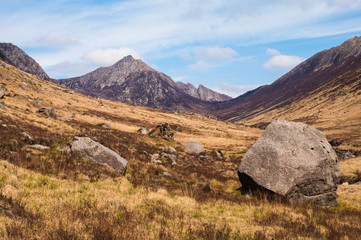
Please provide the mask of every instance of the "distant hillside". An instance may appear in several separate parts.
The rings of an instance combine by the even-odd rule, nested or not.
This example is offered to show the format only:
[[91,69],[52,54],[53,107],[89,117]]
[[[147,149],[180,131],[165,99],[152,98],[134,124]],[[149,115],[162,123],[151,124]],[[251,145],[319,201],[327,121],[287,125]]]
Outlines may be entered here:
[[36,61],[28,55],[22,50],[16,46],[10,43],[0,43],[0,59],[7,63],[12,65],[23,71],[34,75],[46,80],[50,80],[50,78]]
[[[286,74],[270,85],[264,86],[236,98],[228,102],[215,104],[214,110],[216,115],[222,119],[234,122],[252,119],[266,114],[271,111],[287,108],[291,105],[299,103],[301,100],[314,95],[317,95],[324,90],[323,102],[327,96],[329,101],[337,97],[337,94],[349,94],[353,95],[359,92],[361,88],[360,80],[361,58],[361,37],[354,37],[345,42],[341,45],[318,53],[300,64]],[[348,92],[340,93],[344,87],[350,88]],[[335,96],[330,93],[336,94]]]

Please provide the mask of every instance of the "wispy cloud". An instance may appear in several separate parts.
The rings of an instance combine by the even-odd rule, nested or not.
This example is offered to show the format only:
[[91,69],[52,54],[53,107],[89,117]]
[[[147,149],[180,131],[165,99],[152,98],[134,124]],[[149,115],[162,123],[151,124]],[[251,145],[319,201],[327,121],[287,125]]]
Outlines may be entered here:
[[188,69],[192,71],[204,71],[209,70],[212,66],[211,64],[207,62],[202,60],[199,60],[194,63],[195,64],[188,65]]
[[[0,11],[0,20],[2,41],[12,42],[22,47],[34,47],[34,41],[39,40],[39,36],[45,36],[40,41],[45,46],[62,46],[67,44],[67,50],[63,52],[52,52],[53,60],[49,58],[50,54],[41,50],[33,54],[42,65],[56,64],[66,61],[79,61],[95,49],[103,49],[108,48],[117,49],[125,47],[136,50],[141,56],[147,56],[174,48],[181,48],[187,46],[224,46],[225,42],[244,46],[260,43],[265,43],[300,38],[309,38],[357,31],[361,31],[360,0],[296,0],[292,1],[276,0],[271,2],[266,0],[248,1],[226,0],[205,0],[191,1],[177,0],[173,1],[161,0],[147,1],[143,0],[125,1],[71,1],[67,0],[53,1],[48,1],[28,0],[30,1],[3,1]],[[205,58],[236,57],[231,50],[222,48],[214,48],[204,52]],[[92,57],[85,57],[88,61],[100,64],[109,64],[115,60],[97,60]],[[198,68],[205,69],[206,63],[196,62],[190,68]],[[71,46],[70,41],[75,41],[77,45]],[[196,59],[195,61],[206,61],[206,59]]]
[[230,96],[234,98],[239,96],[251,90],[253,90],[260,86],[261,85],[233,85],[228,83],[224,83],[221,85],[217,86],[213,88],[213,90]]
[[222,59],[220,60],[227,59],[231,59],[239,55],[236,51],[231,48],[227,47],[226,48],[216,47],[206,47],[208,48],[199,49],[195,51],[195,54],[196,58],[201,59],[206,59],[215,60]]
[[76,41],[65,35],[58,32],[50,32],[42,38],[37,41],[37,44],[41,46],[50,47],[61,47],[71,45],[76,43]]
[[134,57],[132,58],[138,59],[140,58],[139,54],[133,49],[129,48],[120,48],[116,49],[110,48],[106,48],[108,49],[99,49],[93,50],[84,55],[84,59],[87,60],[92,63],[101,66],[109,66],[115,63],[121,59],[126,56],[131,55]]
[[274,55],[274,56],[270,58],[267,62],[263,64],[263,67],[268,69],[273,68],[290,68],[295,66],[302,62],[304,59],[301,58],[297,56],[282,55],[278,50],[268,48],[266,51],[266,53],[270,55]]

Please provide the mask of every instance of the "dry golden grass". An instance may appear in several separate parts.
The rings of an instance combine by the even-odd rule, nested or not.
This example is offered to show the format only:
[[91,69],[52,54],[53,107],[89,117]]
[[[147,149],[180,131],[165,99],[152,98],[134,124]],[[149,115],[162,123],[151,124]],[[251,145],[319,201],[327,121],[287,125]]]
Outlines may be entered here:
[[[202,115],[187,113],[175,113],[133,106],[84,96],[17,70],[13,67],[0,62],[0,79],[7,89],[7,96],[0,102],[7,107],[5,111],[0,109],[1,124],[6,123],[8,127],[0,129],[0,152],[7,161],[0,161],[0,238],[9,239],[136,239],[286,239],[294,238],[355,239],[361,232],[360,226],[352,226],[353,222],[361,220],[361,207],[354,201],[360,201],[359,186],[341,186],[338,192],[340,205],[336,208],[319,208],[305,205],[298,207],[242,195],[239,190],[240,185],[236,172],[237,168],[244,153],[261,134],[262,130],[216,120]],[[56,148],[65,144],[72,136],[87,135],[96,139],[128,159],[128,169],[124,178],[106,168],[93,165],[83,159],[75,159],[59,153]],[[150,129],[163,122],[180,126],[183,131],[175,133],[175,141],[166,141],[155,137],[143,136],[136,131],[142,124]],[[194,140],[203,144],[211,158],[216,150],[221,150],[226,159],[205,162],[185,152],[183,146],[188,140]],[[332,129],[334,125],[346,126],[357,135],[358,113],[346,118],[345,123],[340,120],[324,121],[325,132],[337,137],[342,128]],[[151,164],[149,154],[161,153],[167,144],[177,148],[178,165],[174,166],[164,160],[162,165]],[[50,150],[35,153],[24,150],[27,142],[20,137],[21,131],[29,131],[37,143],[51,146]],[[341,161],[341,171],[343,175],[352,177],[356,170],[360,170],[359,158]],[[53,119],[36,113],[39,106],[53,106],[59,118]],[[103,129],[96,125],[109,122],[112,129]],[[349,142],[351,149],[358,149],[349,140],[341,144],[344,149]],[[295,119],[303,115],[295,110]],[[164,172],[170,173],[172,177],[164,176]],[[311,108],[303,113],[311,114]],[[246,124],[256,123],[257,119]]]

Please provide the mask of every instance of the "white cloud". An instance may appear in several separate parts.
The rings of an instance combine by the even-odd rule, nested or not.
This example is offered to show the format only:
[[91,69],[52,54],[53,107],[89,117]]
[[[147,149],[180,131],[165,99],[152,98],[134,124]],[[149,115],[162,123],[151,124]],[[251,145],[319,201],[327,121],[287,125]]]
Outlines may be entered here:
[[199,61],[195,61],[197,62],[191,65],[188,65],[188,69],[192,71],[204,71],[209,70],[212,66],[211,64],[207,62],[202,60],[197,60]]
[[253,90],[260,86],[261,85],[232,85],[228,83],[223,83],[222,85],[214,87],[213,90],[230,96],[234,98],[239,96],[251,90]]
[[41,39],[38,42],[39,45],[49,47],[59,47],[69,45],[76,43],[76,41],[65,35],[58,32],[51,32],[49,33]]
[[140,58],[138,52],[137,53],[134,49],[128,48],[120,48],[116,49],[112,48],[109,48],[105,49],[98,49],[91,51],[86,54],[85,53],[84,59],[94,64],[101,66],[109,66],[115,63],[120,60],[124,57],[130,55],[134,56],[133,57],[133,58],[138,59]]
[[184,53],[180,55],[180,59],[181,58],[184,60],[192,60],[193,58],[193,56],[189,53]]
[[278,50],[274,49],[268,48],[266,51],[267,54],[272,55],[280,55],[281,54]]
[[264,62],[263,66],[268,69],[273,68],[288,68],[293,67],[297,65],[303,61],[303,59],[297,56],[279,55],[275,56],[274,56],[265,63]]
[[228,48],[214,47],[210,47],[201,49],[195,51],[195,56],[199,59],[231,59],[239,55],[238,54],[236,51],[231,48],[227,47]]
[[54,77],[59,78],[72,76],[74,77],[83,75],[91,71],[95,70],[96,66],[87,64],[88,63],[76,62],[64,61],[49,67],[47,68],[46,68],[48,75]]

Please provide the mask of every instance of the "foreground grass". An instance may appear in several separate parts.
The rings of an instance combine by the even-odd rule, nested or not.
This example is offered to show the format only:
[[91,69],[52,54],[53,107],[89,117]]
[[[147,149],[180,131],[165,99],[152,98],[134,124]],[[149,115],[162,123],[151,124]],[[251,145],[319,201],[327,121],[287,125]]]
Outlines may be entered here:
[[[142,187],[135,187],[124,177],[104,177],[92,183],[88,178],[73,180],[63,180],[23,169],[6,161],[0,161],[0,238],[5,239],[271,239],[304,238],[327,239],[357,239],[361,233],[361,226],[357,223],[361,221],[361,205],[352,206],[347,201],[347,187],[357,186],[342,186],[339,208],[323,208],[307,206],[290,206],[275,202],[271,203],[263,199],[257,199],[246,196],[240,196],[238,201],[214,200],[199,202],[192,198],[170,194],[165,190],[161,189],[155,192],[146,190]],[[361,202],[359,195],[354,201]]]

